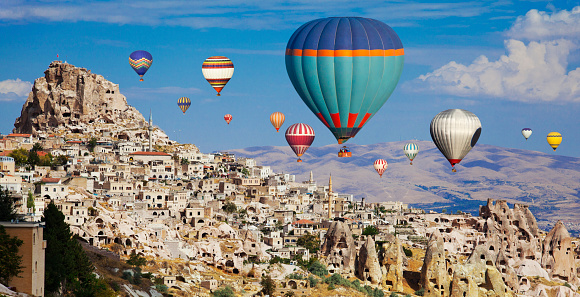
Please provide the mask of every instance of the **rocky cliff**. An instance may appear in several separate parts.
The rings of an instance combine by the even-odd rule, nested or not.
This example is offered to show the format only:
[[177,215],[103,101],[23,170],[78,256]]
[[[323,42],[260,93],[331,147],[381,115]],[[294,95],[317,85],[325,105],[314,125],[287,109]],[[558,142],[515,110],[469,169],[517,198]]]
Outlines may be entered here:
[[[29,133],[35,136],[46,136],[50,134],[56,134],[62,136],[69,136],[69,134],[79,134],[69,138],[78,138],[107,135],[113,138],[137,141],[148,139],[148,124],[144,117],[133,107],[127,104],[127,100],[119,91],[119,86],[107,80],[101,75],[94,74],[89,70],[59,61],[53,61],[45,72],[44,76],[35,80],[32,90],[23,106],[20,117],[15,120],[13,133]],[[155,128],[152,137],[156,144],[167,144],[171,142],[163,131]]]

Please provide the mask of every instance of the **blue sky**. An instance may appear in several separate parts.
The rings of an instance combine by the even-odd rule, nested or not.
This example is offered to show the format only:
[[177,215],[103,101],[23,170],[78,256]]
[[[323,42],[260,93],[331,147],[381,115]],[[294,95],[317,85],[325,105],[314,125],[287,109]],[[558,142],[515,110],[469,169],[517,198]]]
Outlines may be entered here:
[[[41,76],[56,55],[74,65],[87,68],[119,85],[128,102],[147,116],[152,108],[155,123],[174,140],[196,144],[203,152],[267,145],[287,145],[283,133],[288,125],[299,122],[310,124],[317,132],[313,147],[336,143],[334,137],[310,111],[295,92],[285,70],[284,51],[291,34],[302,24],[316,18],[332,16],[358,16],[374,18],[392,26],[405,46],[405,64],[399,84],[385,105],[349,143],[366,144],[413,139],[430,140],[429,123],[438,112],[451,108],[463,108],[475,113],[483,124],[480,143],[552,153],[544,137],[553,130],[562,133],[564,141],[556,153],[580,158],[580,1],[485,1],[457,2],[309,0],[279,1],[226,0],[218,1],[126,1],[3,0],[0,9],[0,55],[2,59],[0,70],[0,132],[10,132],[34,80]],[[219,98],[202,76],[201,65],[206,57],[223,54],[233,61],[236,71]],[[128,64],[128,55],[135,50],[147,50],[153,55],[154,61],[142,83]],[[269,114],[281,110],[286,116],[286,122],[278,134],[269,122]],[[193,103],[184,116],[176,105],[177,98],[188,96]],[[520,132],[525,126],[534,129],[531,138],[526,142]],[[233,122],[226,126],[223,117],[227,112],[233,115]]]

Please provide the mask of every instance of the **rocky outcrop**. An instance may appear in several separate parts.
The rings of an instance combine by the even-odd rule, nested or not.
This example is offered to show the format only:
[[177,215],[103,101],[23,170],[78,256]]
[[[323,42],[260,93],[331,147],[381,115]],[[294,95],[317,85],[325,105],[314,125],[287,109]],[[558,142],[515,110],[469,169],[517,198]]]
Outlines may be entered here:
[[367,281],[375,285],[380,283],[382,278],[381,268],[380,268],[378,256],[375,247],[375,242],[371,236],[367,236],[367,237],[359,252],[356,263],[356,276],[363,281]]
[[480,207],[480,217],[484,220],[479,226],[480,231],[485,233],[489,248],[496,252],[502,251],[508,259],[528,259],[535,260],[539,259],[540,254],[539,231],[536,220],[526,205],[514,204],[514,210],[510,209],[505,200],[499,200],[494,203],[494,200],[488,198],[487,205]]
[[382,285],[387,289],[391,291],[403,291],[403,269],[405,256],[400,242],[398,238],[396,238],[391,242],[385,243],[379,255],[379,259],[381,266],[383,275],[382,280]]
[[329,271],[344,274],[349,274],[354,273],[356,254],[356,246],[350,228],[345,222],[337,221],[332,222],[325,236],[321,251],[322,256],[326,257],[324,261],[329,268]]
[[443,239],[439,231],[436,229],[430,236],[421,272],[421,284],[425,291],[424,294],[425,297],[432,297],[449,296],[449,286],[451,280],[446,261]]
[[551,277],[560,279],[577,285],[579,284],[579,280],[576,275],[576,268],[572,243],[571,238],[567,230],[561,221],[558,221],[552,230],[547,235],[543,243],[542,252],[541,264],[548,272]]
[[[23,106],[20,117],[16,119],[13,132],[18,133],[29,133],[35,136],[47,136],[53,133],[64,137],[71,133],[76,133],[80,137],[99,136],[105,133],[113,138],[132,140],[145,140],[149,138],[148,124],[144,117],[133,107],[129,106],[125,97],[119,91],[119,86],[107,80],[101,75],[94,74],[89,70],[59,61],[53,61],[45,72],[45,76],[35,80],[32,90]],[[167,144],[171,141],[160,129],[154,129],[152,137],[156,144]]]

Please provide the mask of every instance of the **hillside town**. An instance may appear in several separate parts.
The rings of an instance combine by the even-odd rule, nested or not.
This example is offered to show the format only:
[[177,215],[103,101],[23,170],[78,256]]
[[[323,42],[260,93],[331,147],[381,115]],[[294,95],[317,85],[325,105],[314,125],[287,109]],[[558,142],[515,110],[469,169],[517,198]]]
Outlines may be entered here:
[[[62,213],[71,230],[89,249],[105,252],[124,261],[136,254],[149,262],[142,269],[160,278],[172,296],[207,296],[228,285],[240,296],[264,296],[259,280],[263,276],[272,278],[275,285],[274,296],[383,296],[391,293],[422,296],[579,296],[580,246],[577,238],[572,238],[561,221],[548,233],[539,229],[535,218],[526,205],[516,204],[510,208],[506,201],[490,199],[481,207],[479,217],[464,213],[427,213],[399,201],[371,202],[354,198],[353,193],[339,193],[333,190],[332,176],[312,176],[302,182],[290,173],[280,173],[251,159],[225,152],[203,153],[195,145],[172,142],[153,122],[151,114],[148,121],[139,121],[130,131],[118,122],[131,120],[120,116],[128,108],[119,104],[109,104],[89,119],[89,114],[63,106],[75,106],[76,97],[66,95],[66,82],[76,80],[80,74],[88,84],[90,77],[100,83],[102,77],[65,63],[53,63],[42,83],[36,83],[22,115],[37,114],[36,121],[18,119],[14,133],[3,135],[0,141],[0,186],[12,195],[21,221],[41,227],[44,210],[53,202]],[[44,271],[28,267],[21,278],[14,279],[10,287],[33,296],[44,296]],[[104,83],[93,86],[102,100],[117,101],[118,85]],[[156,290],[148,292],[125,285],[120,296],[160,296]],[[51,96],[40,90],[53,75],[61,77]],[[45,106],[35,94],[42,94],[51,105],[50,112],[33,111],[34,105]],[[315,262],[322,264],[325,273],[321,276],[310,269]],[[38,159],[35,165],[21,157],[34,151]],[[353,285],[333,284],[333,279],[343,280]],[[1,223],[8,228],[20,224],[14,221]],[[42,240],[33,243],[42,247]],[[38,114],[51,115],[41,119]]]

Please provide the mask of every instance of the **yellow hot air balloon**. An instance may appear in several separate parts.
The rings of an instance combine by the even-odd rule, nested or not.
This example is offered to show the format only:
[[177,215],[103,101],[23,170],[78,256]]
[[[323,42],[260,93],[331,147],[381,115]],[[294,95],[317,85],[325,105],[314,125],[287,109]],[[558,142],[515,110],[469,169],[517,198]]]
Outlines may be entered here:
[[275,112],[270,115],[270,120],[273,126],[276,128],[276,129],[278,133],[279,129],[283,124],[285,120],[285,115],[281,112]]
[[560,133],[556,132],[550,132],[547,136],[547,140],[548,144],[552,147],[555,152],[557,148],[561,143],[562,141],[562,136]]

